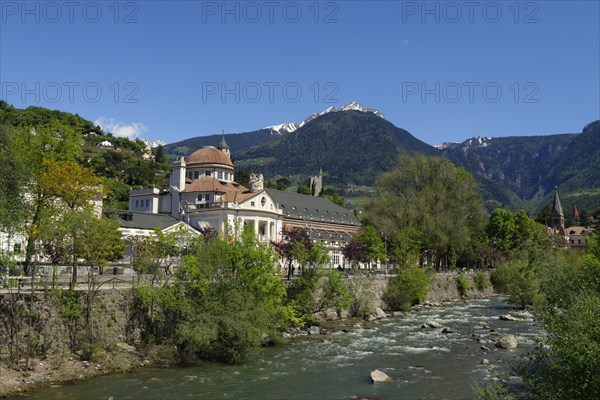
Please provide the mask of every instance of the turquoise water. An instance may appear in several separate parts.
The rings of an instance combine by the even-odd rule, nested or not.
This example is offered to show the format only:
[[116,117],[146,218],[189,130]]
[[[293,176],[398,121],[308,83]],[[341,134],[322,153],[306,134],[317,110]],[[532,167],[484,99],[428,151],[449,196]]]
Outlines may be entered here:
[[[349,332],[340,332],[308,340],[299,340],[287,345],[264,349],[257,358],[242,365],[220,365],[212,364],[183,368],[147,369],[134,373],[101,377],[73,385],[47,389],[28,395],[33,399],[96,399],[100,400],[153,399],[355,399],[359,396],[374,396],[380,399],[460,399],[473,398],[471,386],[495,371],[505,368],[510,360],[531,346],[537,332],[531,319],[513,322],[499,320],[498,316],[513,309],[499,298],[426,309],[402,319],[388,319],[369,324],[360,322],[364,328],[351,327]],[[480,348],[482,344],[469,338],[472,333],[487,333],[478,324],[479,320],[487,322],[500,334],[516,334],[520,345],[516,351],[495,348],[493,344],[486,344],[492,351],[485,354]],[[370,384],[369,373],[376,368],[394,378],[391,383]],[[428,320],[436,321],[455,330],[454,334],[442,334],[440,329],[421,329],[421,324]],[[482,358],[489,359],[490,365],[481,365]]]

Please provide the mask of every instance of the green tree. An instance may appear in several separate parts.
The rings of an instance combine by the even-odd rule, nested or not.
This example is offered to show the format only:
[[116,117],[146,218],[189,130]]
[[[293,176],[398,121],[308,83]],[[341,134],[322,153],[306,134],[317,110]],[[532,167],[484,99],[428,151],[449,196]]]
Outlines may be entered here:
[[310,187],[306,185],[299,185],[297,189],[297,193],[307,195],[312,195],[312,193]]
[[275,188],[278,190],[286,191],[290,185],[290,183],[291,183],[289,179],[285,177],[280,177],[282,178],[277,179],[275,183]]
[[[81,237],[86,233],[86,226],[84,222],[89,214],[95,212],[95,203],[100,203],[105,193],[102,178],[97,176],[88,168],[84,167],[73,161],[56,161],[47,159],[43,161],[44,168],[38,176],[36,185],[38,196],[35,230],[30,233],[29,240],[34,241],[44,236],[42,231],[47,227],[54,232],[53,221],[60,221],[70,228],[68,237],[71,242],[72,277],[71,284],[76,286],[78,274],[78,260],[77,247]],[[45,219],[46,224],[41,224],[43,215],[50,216]]]
[[367,205],[364,213],[366,222],[385,234],[389,238],[392,252],[398,244],[392,241],[404,236],[400,232],[410,232],[419,244],[419,253],[430,250],[437,254],[436,265],[447,264],[451,266],[455,264],[460,255],[467,253],[473,248],[472,242],[481,240],[487,216],[474,178],[461,167],[457,167],[444,158],[438,157],[410,156],[402,155],[396,167],[391,171],[380,176],[377,184],[378,196]]
[[334,203],[342,207],[344,207],[344,200],[334,189],[330,188],[325,188],[320,195],[320,196],[325,198]]
[[383,261],[385,260],[385,245],[383,241],[373,226],[368,225],[363,227],[356,238],[364,244],[364,261],[368,263],[369,270],[372,262]]
[[285,284],[275,276],[276,255],[272,248],[260,244],[251,230],[245,230],[240,237],[226,241],[215,238],[207,241],[197,240],[188,245],[188,252],[176,273],[172,285],[157,287],[144,286],[136,289],[135,318],[143,322],[145,339],[152,343],[176,346],[179,359],[186,362],[195,362],[201,359],[222,361],[233,363],[242,362],[255,353],[265,341],[277,338],[279,329],[294,321],[294,315],[290,307],[282,303],[285,293]]
[[23,204],[26,204],[26,187],[25,183],[30,179],[28,160],[27,161],[25,144],[23,140],[24,135],[23,128],[20,129],[0,124],[0,227],[8,231],[17,229],[22,225],[26,215],[26,209]]

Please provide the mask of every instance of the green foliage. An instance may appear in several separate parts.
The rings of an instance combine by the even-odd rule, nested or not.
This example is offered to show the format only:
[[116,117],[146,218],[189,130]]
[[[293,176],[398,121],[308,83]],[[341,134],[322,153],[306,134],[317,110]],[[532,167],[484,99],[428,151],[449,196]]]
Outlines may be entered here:
[[310,187],[306,185],[299,185],[297,189],[297,193],[307,195],[312,195],[312,193]]
[[56,120],[59,124],[70,126],[79,132],[84,132],[92,130],[102,134],[102,130],[91,122],[83,118],[78,115],[56,110],[51,110],[41,107],[32,106],[25,109],[17,109],[8,105],[0,109],[0,126],[1,124],[19,127],[29,127],[45,125]]
[[458,291],[461,296],[462,297],[466,297],[468,294],[469,290],[473,287],[473,283],[469,280],[465,274],[459,274],[455,279],[456,284]]
[[204,359],[235,363],[243,361],[255,353],[264,341],[277,339],[279,329],[296,322],[291,307],[282,303],[285,293],[285,285],[275,275],[276,255],[271,248],[259,244],[252,231],[246,230],[239,239],[230,242],[214,239],[207,241],[199,240],[188,243],[189,252],[175,274],[172,284],[158,287],[140,287],[136,289],[136,303],[134,308],[137,320],[143,322],[145,339],[150,343],[177,345],[179,358],[186,363]]
[[521,303],[533,303],[537,304],[534,310],[536,317],[547,334],[542,336],[533,350],[527,354],[514,369],[529,387],[529,398],[538,399],[588,399],[600,397],[600,378],[597,373],[600,368],[598,356],[600,352],[600,259],[597,253],[598,238],[595,234],[588,237],[590,247],[586,253],[573,252],[565,253],[560,249],[535,249],[529,251],[526,258],[515,260],[499,268],[493,277],[502,283],[502,287],[518,300],[522,298],[527,299]]
[[291,183],[289,179],[285,177],[282,177],[278,179],[277,178],[275,187],[277,190],[286,191],[290,184]]
[[325,188],[320,195],[321,196],[342,207],[344,207],[344,199],[332,188]]
[[410,156],[402,156],[394,170],[381,175],[378,181],[378,197],[367,205],[364,213],[367,223],[376,227],[377,231],[384,232],[390,243],[390,254],[398,253],[404,259],[408,254],[405,248],[397,252],[395,248],[403,245],[395,241],[409,235],[418,245],[418,253],[433,251],[438,254],[438,260],[445,259],[456,260],[458,256],[469,253],[473,248],[472,243],[478,241],[482,237],[486,214],[475,180],[462,168],[454,166],[447,159],[439,157]]
[[495,251],[508,256],[508,253],[514,250],[520,250],[528,246],[532,243],[542,244],[547,241],[547,236],[544,227],[528,217],[524,210],[514,213],[505,209],[496,208],[492,213],[485,229],[488,241]]
[[19,138],[24,136],[23,129],[18,129],[0,124],[0,227],[7,229],[14,229],[19,226],[24,217],[24,211],[25,189],[23,183],[27,181],[30,167],[29,167],[25,153],[25,143]]
[[542,295],[540,291],[540,282],[532,265],[524,260],[513,260],[500,264],[492,273],[491,280],[497,290],[509,295],[510,301],[522,307],[538,304],[542,299]]
[[385,245],[383,241],[373,226],[368,225],[363,227],[357,236],[356,239],[363,243],[364,247],[364,261],[368,263],[370,268],[372,262],[383,261],[385,260]]
[[347,310],[350,306],[352,302],[352,296],[345,280],[340,272],[334,269],[328,270],[314,268],[310,268],[304,271],[302,275],[294,279],[289,286],[287,292],[287,303],[295,310],[297,318],[305,323],[313,324],[315,320],[315,315],[333,307],[339,315],[343,310]]
[[[383,119],[371,113],[350,111],[337,113],[327,113],[308,123],[292,135],[275,135],[276,137],[255,146],[247,146],[237,153],[238,160],[254,159],[272,156],[275,160],[260,168],[259,172],[269,176],[283,175],[288,176],[299,174],[306,176],[313,174],[321,168],[328,175],[327,183],[342,187],[343,183],[372,184],[379,173],[390,169],[394,166],[399,153],[403,154],[419,152],[429,155],[436,154],[436,149],[415,138],[406,131],[396,127]],[[330,154],[335,156],[321,157],[322,154]]]
[[391,278],[383,295],[383,299],[389,308],[395,310],[400,310],[404,311],[409,310],[411,306],[417,304],[425,299],[428,292],[431,279],[430,275],[425,269],[413,266],[399,270],[395,277]]
[[490,284],[490,278],[489,274],[483,271],[477,271],[474,276],[473,279],[475,286],[477,290],[482,291],[486,289]]

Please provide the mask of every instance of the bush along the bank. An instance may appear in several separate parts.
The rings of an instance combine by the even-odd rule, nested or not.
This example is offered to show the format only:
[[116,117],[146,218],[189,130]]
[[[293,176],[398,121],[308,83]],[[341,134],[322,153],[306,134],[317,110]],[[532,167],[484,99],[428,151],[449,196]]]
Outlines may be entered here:
[[422,301],[426,298],[431,280],[431,271],[415,266],[411,266],[400,269],[395,277],[391,278],[383,295],[383,299],[387,305],[389,309],[406,311],[412,306]]
[[[510,295],[511,299],[522,306],[534,306],[534,314],[547,334],[542,336],[532,351],[520,360],[515,370],[522,378],[528,389],[527,397],[535,399],[600,399],[600,357],[600,263],[600,238],[597,233],[586,237],[587,249],[585,253],[569,251],[559,248],[531,246],[524,252],[516,255],[512,260],[498,267],[492,276],[494,285]],[[500,392],[510,395],[508,387],[491,386],[477,389],[479,398],[492,398]]]
[[465,274],[459,274],[455,279],[457,289],[462,298],[467,297],[469,291],[473,286],[473,284]]
[[477,290],[482,291],[489,287],[490,283],[490,279],[489,275],[485,272],[481,271],[477,271],[473,277],[473,280],[477,289]]
[[285,284],[273,274],[277,256],[270,247],[259,244],[254,234],[247,230],[239,239],[229,241],[214,239],[208,241],[200,240],[189,244],[189,253],[173,278],[172,285],[141,287],[136,290],[136,301],[133,309],[136,321],[143,329],[141,336],[150,345],[176,346],[179,361],[193,363],[201,359],[235,363],[244,361],[254,354],[263,343],[279,339],[279,330],[295,322],[293,308],[283,303],[285,292]]

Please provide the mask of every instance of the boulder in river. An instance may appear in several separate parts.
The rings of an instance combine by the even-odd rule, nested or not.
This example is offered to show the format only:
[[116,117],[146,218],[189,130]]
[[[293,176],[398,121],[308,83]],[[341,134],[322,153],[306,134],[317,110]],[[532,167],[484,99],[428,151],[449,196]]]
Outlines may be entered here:
[[492,350],[486,346],[483,346],[483,345],[479,348],[485,352],[489,352]]
[[381,371],[376,369],[370,373],[370,378],[371,376],[372,383],[377,383],[388,382],[392,381],[392,378],[388,376],[388,375]]
[[443,327],[441,333],[445,334],[449,334],[454,333],[454,330],[451,328],[447,327]]
[[308,333],[311,335],[320,335],[321,333],[321,331],[319,327],[317,326],[310,326],[308,329]]
[[434,321],[427,321],[422,324],[421,328],[431,328],[435,329],[438,328],[442,328],[441,324],[438,323]]
[[378,319],[383,319],[387,317],[386,313],[380,308],[379,307],[375,307],[374,311],[375,313],[375,317]]
[[510,314],[503,314],[505,315],[500,315],[499,318],[500,320],[511,321],[519,321],[522,319],[514,317]]
[[518,344],[515,335],[505,335],[498,340],[495,345],[500,348],[507,349],[512,349],[516,348]]

